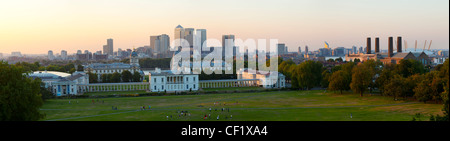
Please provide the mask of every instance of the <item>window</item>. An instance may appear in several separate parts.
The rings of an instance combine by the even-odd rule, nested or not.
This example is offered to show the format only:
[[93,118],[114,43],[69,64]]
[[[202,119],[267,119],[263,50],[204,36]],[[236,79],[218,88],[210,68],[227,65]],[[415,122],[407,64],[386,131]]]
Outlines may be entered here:
[[186,85],[186,89],[189,89],[188,85]]
[[161,81],[164,82],[164,78],[161,78]]
[[188,82],[188,77],[186,77],[186,82]]
[[162,86],[162,90],[164,90],[164,86]]
[[154,90],[156,90],[156,86],[154,86]]
[[[156,78],[154,78],[154,82],[156,83]],[[156,86],[155,85],[155,87],[156,87]]]
[[194,89],[197,89],[195,87],[195,83],[193,86]]

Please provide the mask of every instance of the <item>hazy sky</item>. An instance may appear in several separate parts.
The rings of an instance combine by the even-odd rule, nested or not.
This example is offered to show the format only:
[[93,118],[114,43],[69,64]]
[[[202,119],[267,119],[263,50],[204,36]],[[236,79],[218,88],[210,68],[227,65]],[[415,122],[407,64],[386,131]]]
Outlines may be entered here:
[[168,34],[173,40],[174,28],[179,24],[186,28],[207,29],[208,39],[214,38],[220,40],[223,34],[233,34],[240,39],[277,39],[288,46],[290,51],[296,51],[298,46],[303,47],[307,45],[314,50],[324,46],[324,41],[328,42],[332,48],[342,46],[349,48],[354,45],[358,46],[365,46],[366,37],[380,37],[381,49],[387,49],[387,37],[392,36],[401,36],[407,41],[410,49],[414,44],[414,40],[418,40],[419,47],[423,48],[423,40],[433,40],[432,49],[449,48],[449,0],[444,0],[6,0],[1,0],[0,5],[0,52],[7,53],[14,51],[20,51],[24,54],[46,54],[49,49],[58,54],[62,50],[67,50],[70,55],[78,50],[100,51],[108,38],[114,38],[114,50],[149,45],[149,35]]

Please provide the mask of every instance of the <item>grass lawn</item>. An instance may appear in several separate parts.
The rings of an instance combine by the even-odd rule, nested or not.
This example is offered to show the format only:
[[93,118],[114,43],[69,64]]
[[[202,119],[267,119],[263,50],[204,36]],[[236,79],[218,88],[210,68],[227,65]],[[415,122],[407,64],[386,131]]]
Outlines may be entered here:
[[[217,121],[217,116],[219,116],[219,121],[225,121],[229,120],[238,121],[410,121],[417,112],[426,115],[420,120],[428,120],[430,114],[442,114],[442,104],[424,104],[419,102],[409,101],[395,101],[390,97],[374,96],[366,95],[360,98],[358,94],[343,93],[345,94],[335,94],[331,92],[325,92],[321,90],[313,90],[311,91],[278,91],[251,93],[234,93],[199,95],[185,95],[163,96],[108,98],[94,99],[54,99],[46,101],[41,111],[46,113],[46,120],[95,121],[203,121],[204,114],[212,116],[208,121]],[[180,111],[187,111],[191,114],[180,116]],[[149,104],[152,110],[139,110],[143,105],[148,109]],[[119,110],[112,110],[112,107],[117,107]],[[222,108],[226,109],[222,113]]]
[[92,96],[99,95],[112,95],[117,94],[115,95],[124,94],[135,94],[144,93],[147,91],[142,90],[140,91],[118,91],[102,92],[89,92],[82,94],[84,95],[88,95]]
[[260,87],[230,87],[226,88],[203,88],[203,91],[233,91],[238,90],[236,91],[249,90],[264,90],[264,88]]

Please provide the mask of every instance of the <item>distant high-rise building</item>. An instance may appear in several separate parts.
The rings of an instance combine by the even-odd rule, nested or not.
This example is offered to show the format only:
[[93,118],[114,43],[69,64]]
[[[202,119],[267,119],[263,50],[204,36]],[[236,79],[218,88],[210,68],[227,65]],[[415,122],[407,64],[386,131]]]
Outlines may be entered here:
[[51,50],[48,51],[48,56],[47,56],[49,60],[53,60],[55,58],[53,54],[53,51]]
[[287,49],[284,43],[280,43],[276,45],[278,46],[277,47],[278,55],[282,55],[288,53],[286,51]]
[[357,54],[357,47],[356,46],[352,46],[352,52],[353,54]]
[[164,34],[156,36],[150,36],[150,47],[154,53],[161,54],[167,54],[168,50],[169,52],[170,42],[170,37],[168,35]]
[[301,49],[301,47],[298,47],[298,55],[301,55],[302,54]]
[[67,60],[67,51],[63,50],[61,52],[61,59],[63,60]]
[[308,51],[308,46],[305,46],[305,54],[308,54],[309,50]]
[[203,46],[207,46],[205,40],[206,42],[207,36],[207,34],[206,29],[197,29],[196,32],[196,34],[201,36],[200,39],[200,48],[201,50]]
[[235,50],[234,49],[235,45],[234,43],[235,39],[235,35],[223,35],[222,38],[222,53],[224,57],[225,55],[226,41],[229,40],[231,40],[231,45],[228,45],[229,48],[230,46],[232,50],[233,48],[233,55],[235,54]]
[[82,51],[81,50],[77,50],[77,54],[82,54]]
[[184,38],[186,39],[189,44],[190,47],[194,46],[193,45],[194,32],[194,28],[185,28],[184,31],[185,35],[184,33]]
[[364,53],[363,47],[360,47],[359,49],[359,53]]
[[[184,31],[185,32],[183,27],[180,25],[179,25],[175,28],[174,37],[175,42],[176,40],[175,44],[175,48],[179,48],[177,47],[181,46],[181,42],[180,41],[181,39],[185,39],[185,35]],[[179,41],[176,41],[177,40]]]
[[109,38],[111,39],[107,39],[107,48],[106,52],[105,50],[103,51],[104,53],[112,56],[113,54],[113,39]]
[[23,57],[22,56],[21,52],[11,52],[11,56],[19,57]]

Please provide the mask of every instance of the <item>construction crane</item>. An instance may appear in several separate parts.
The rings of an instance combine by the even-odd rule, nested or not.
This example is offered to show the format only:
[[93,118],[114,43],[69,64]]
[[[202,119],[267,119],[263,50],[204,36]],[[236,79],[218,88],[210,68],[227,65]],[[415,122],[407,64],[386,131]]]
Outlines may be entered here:
[[430,42],[429,46],[428,51],[430,51],[430,47],[431,47],[432,40],[430,40]]
[[425,40],[424,48],[423,49],[423,53],[424,51],[426,46],[427,40]]
[[416,51],[417,47],[417,40],[415,40],[415,50],[413,51]]

